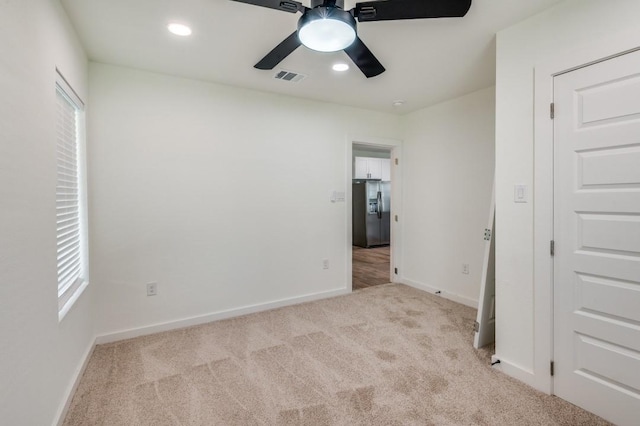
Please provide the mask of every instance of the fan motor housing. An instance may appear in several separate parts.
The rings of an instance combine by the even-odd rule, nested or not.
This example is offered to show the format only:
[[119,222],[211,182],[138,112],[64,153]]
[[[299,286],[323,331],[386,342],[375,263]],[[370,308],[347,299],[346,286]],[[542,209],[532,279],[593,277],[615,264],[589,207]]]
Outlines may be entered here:
[[327,4],[327,0],[312,0],[310,1],[311,9],[313,9],[320,6],[335,7],[340,9],[344,9],[344,0],[335,0],[335,2],[331,1],[328,2],[330,3],[334,3],[330,5],[325,5],[326,2]]

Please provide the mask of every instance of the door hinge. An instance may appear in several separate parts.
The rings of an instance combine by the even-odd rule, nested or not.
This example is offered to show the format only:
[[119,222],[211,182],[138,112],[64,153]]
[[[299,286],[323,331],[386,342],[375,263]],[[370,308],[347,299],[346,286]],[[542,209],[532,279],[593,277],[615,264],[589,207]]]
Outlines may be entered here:
[[475,321],[473,326],[474,332],[479,332],[479,329],[480,325],[478,321]]
[[398,215],[394,215],[394,218],[395,222],[398,222]]
[[555,118],[555,103],[551,103],[550,106],[550,118],[553,119]]
[[553,378],[554,374],[554,361],[550,361],[550,374]]
[[399,163],[399,162],[398,158],[395,158],[395,165],[398,165]]
[[396,268],[398,267],[394,268],[394,274],[396,274],[397,276],[398,272],[398,268]]
[[556,241],[552,240],[550,242],[550,255],[553,256],[555,255],[555,242]]
[[490,241],[491,239],[491,229],[485,229],[484,232],[484,240],[486,241]]

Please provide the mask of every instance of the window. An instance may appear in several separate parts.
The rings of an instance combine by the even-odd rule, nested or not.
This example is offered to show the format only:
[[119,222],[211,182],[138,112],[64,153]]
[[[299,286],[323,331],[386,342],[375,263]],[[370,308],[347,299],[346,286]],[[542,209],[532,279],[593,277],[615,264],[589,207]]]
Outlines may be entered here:
[[86,196],[84,172],[84,104],[59,73],[56,83],[56,142],[57,166],[56,200],[57,249],[58,312],[60,321],[63,318],[80,295],[88,283],[87,233],[86,228]]

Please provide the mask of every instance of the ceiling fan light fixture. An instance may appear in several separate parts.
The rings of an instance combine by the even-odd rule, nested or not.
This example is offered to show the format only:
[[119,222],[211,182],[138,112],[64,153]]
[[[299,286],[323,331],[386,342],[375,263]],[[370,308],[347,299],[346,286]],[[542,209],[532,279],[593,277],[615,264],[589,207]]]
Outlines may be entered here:
[[302,16],[298,22],[298,36],[302,44],[311,49],[322,52],[332,52],[342,50],[352,44],[356,37],[356,24],[355,20],[351,14],[337,8],[317,7],[309,10]]

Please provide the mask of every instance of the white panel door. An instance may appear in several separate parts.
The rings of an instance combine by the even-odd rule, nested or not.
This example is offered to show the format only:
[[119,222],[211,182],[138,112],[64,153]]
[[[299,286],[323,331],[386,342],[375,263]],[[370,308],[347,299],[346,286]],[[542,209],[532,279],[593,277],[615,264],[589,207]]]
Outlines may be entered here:
[[555,363],[554,394],[620,425],[640,425],[640,52],[634,52],[564,74],[554,78],[554,98],[556,115],[554,125],[555,167],[554,188],[554,233],[555,237],[554,284],[554,357]]
[[477,316],[477,326],[474,337],[474,348],[478,349],[494,342],[495,342],[495,180],[494,182],[492,192],[488,223],[485,233],[485,249],[481,279],[481,285]]

